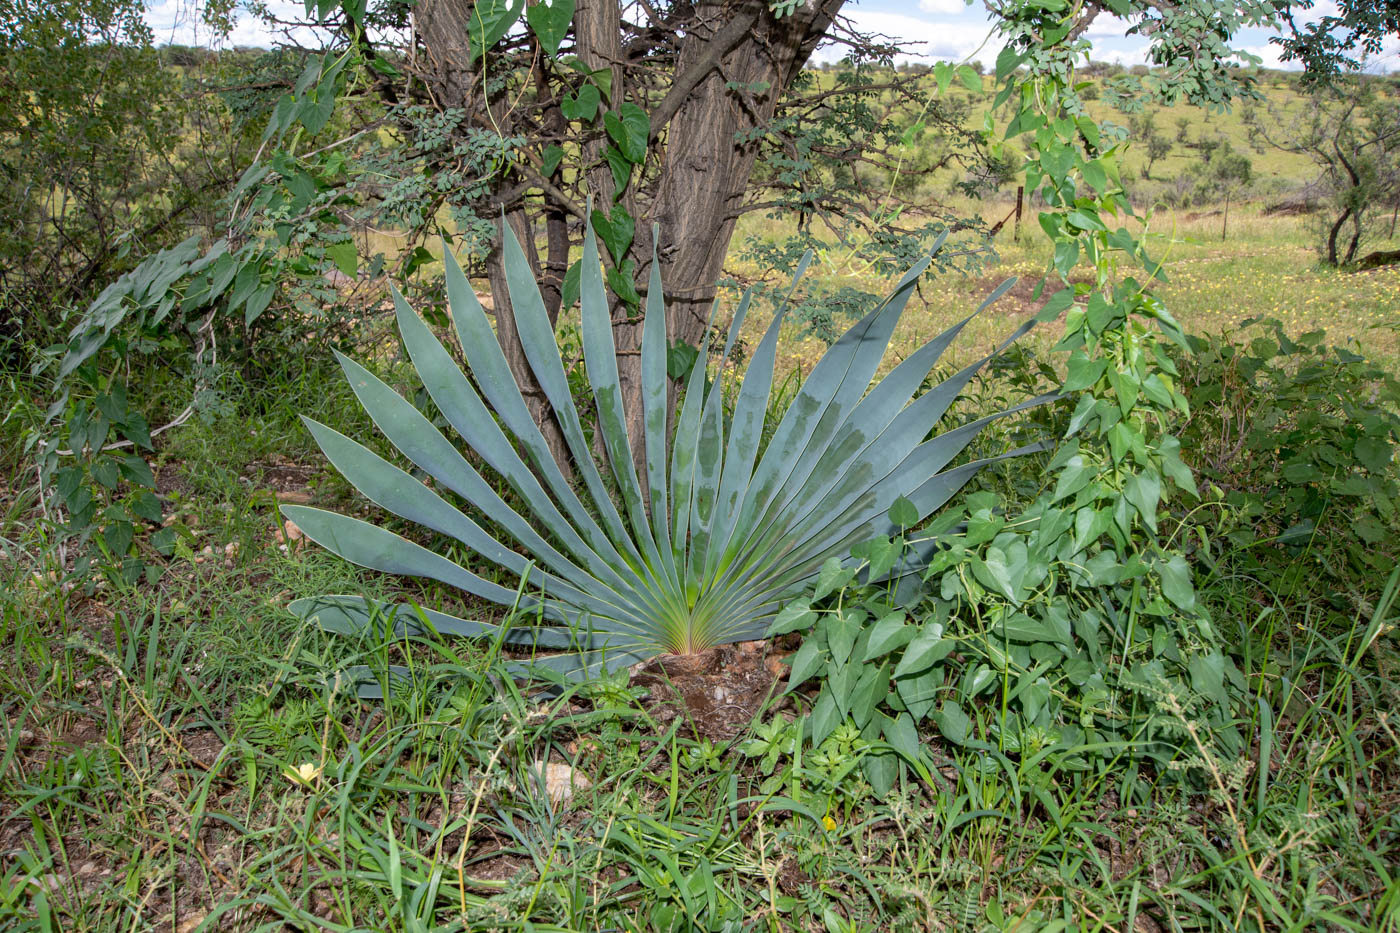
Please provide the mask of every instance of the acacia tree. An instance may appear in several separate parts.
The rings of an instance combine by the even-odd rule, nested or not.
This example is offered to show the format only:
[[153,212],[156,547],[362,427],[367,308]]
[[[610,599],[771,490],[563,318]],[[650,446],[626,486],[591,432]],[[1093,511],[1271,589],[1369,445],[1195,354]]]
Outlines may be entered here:
[[[498,145],[480,147],[479,175],[489,175],[489,183],[456,188],[448,197],[458,214],[488,220],[497,227],[484,264],[494,295],[498,337],[557,454],[564,448],[520,346],[504,281],[498,224],[508,222],[524,245],[552,322],[576,294],[577,271],[570,275],[570,255],[589,211],[603,243],[614,304],[614,331],[625,398],[635,399],[639,388],[640,302],[655,255],[669,294],[668,331],[678,343],[694,345],[702,341],[737,220],[745,211],[786,209],[826,222],[831,239],[848,241],[853,227],[898,236],[928,233],[932,211],[911,222],[895,223],[900,196],[883,183],[893,175],[927,175],[956,158],[979,160],[978,139],[955,106],[927,99],[923,85],[899,78],[891,67],[894,45],[859,33],[838,17],[843,0],[780,4],[757,0],[658,3],[617,0],[554,0],[550,4],[424,0],[403,23],[411,38],[402,60],[403,81],[381,83],[396,102],[452,116],[453,142],[494,139]],[[899,111],[922,112],[922,124],[952,138],[939,161],[896,167],[901,133],[913,119],[890,120]],[[854,64],[885,66],[848,68],[833,79],[818,81],[803,69],[824,39],[847,44]],[[374,56],[384,50],[366,38],[377,11],[358,12],[346,4],[344,25]],[[441,146],[422,162],[429,173],[452,169],[462,150]]]
[[1270,40],[1281,48],[1281,60],[1302,62],[1308,82],[1324,82],[1341,73],[1360,70],[1366,57],[1380,54],[1387,39],[1400,34],[1400,5],[1391,0],[1338,0],[1327,13],[1311,23],[1297,22],[1297,11],[1314,9],[1314,0],[1297,0],[1283,6],[1286,29],[1283,34]]
[[1212,151],[1204,167],[1204,173],[1196,189],[1204,195],[1223,198],[1224,203],[1223,210],[1221,240],[1227,239],[1228,217],[1231,200],[1247,188],[1253,178],[1253,166],[1248,157],[1234,149],[1227,141],[1223,140]]
[[[778,19],[763,0],[660,5],[581,0],[571,12],[567,0],[531,8],[533,29],[500,38],[487,56],[485,43],[511,19],[512,9],[455,0],[428,0],[415,11],[414,36],[423,52],[413,67],[436,106],[469,112],[473,121],[525,142],[485,200],[513,226],[542,285],[551,321],[562,307],[571,240],[569,219],[584,220],[587,198],[592,198],[611,264],[610,284],[621,299],[615,303],[614,332],[623,384],[631,397],[639,385],[640,318],[632,295],[648,274],[654,250],[673,299],[668,309],[668,330],[678,340],[696,344],[702,337],[736,220],[743,209],[759,146],[738,142],[771,122],[780,100],[834,22],[842,0],[819,0]],[[500,337],[516,375],[541,412],[545,404],[515,334],[498,251],[488,263]],[[571,37],[575,60],[559,56]],[[655,242],[645,221],[657,224],[661,241]]]
[[0,337],[47,344],[64,312],[86,301],[97,288],[155,250],[181,238],[181,227],[205,227],[216,193],[228,184],[236,139],[219,126],[214,104],[182,87],[180,76],[165,68],[136,0],[0,0],[0,309]]
[[1271,106],[1267,120],[1257,119],[1251,123],[1251,134],[1274,148],[1309,158],[1319,173],[1313,188],[1323,193],[1328,206],[1320,235],[1320,250],[1329,266],[1349,265],[1355,261],[1367,237],[1375,232],[1377,218],[1400,198],[1400,104],[1377,93],[1378,80],[1367,76],[1337,76],[1331,81],[1314,87],[1301,108],[1289,111]]
[[[952,160],[996,164],[1001,143],[943,98],[951,69],[936,83],[899,75],[891,66],[896,47],[878,37],[861,35],[840,17],[843,0],[420,0],[312,0],[306,9],[332,47],[273,116],[273,137],[299,120],[314,135],[344,87],[368,88],[390,106],[382,130],[398,136],[398,146],[366,145],[361,156],[361,219],[371,216],[424,236],[447,208],[453,219],[443,230],[480,257],[493,287],[498,336],[557,454],[564,448],[523,355],[503,279],[499,225],[509,222],[524,245],[552,321],[571,300],[570,252],[587,217],[603,241],[624,397],[634,401],[638,385],[639,305],[655,254],[668,287],[668,329],[678,342],[696,345],[702,338],[737,221],[746,210],[791,211],[814,222],[800,225],[800,239],[822,235],[851,249],[857,231],[897,265],[933,230],[954,224],[933,205],[914,205],[907,175],[940,169]],[[1277,13],[1272,1],[1190,0],[1189,8],[1147,0],[1078,5],[1052,0],[1025,11],[1018,4],[987,3],[998,18],[1026,20],[1026,42],[1081,36],[1098,15],[1111,10],[1150,41],[1152,59],[1167,66],[1159,76],[1125,78],[1114,99],[1132,108],[1135,96],[1223,101],[1241,89],[1228,40],[1239,27],[1267,22]],[[298,206],[306,217],[327,206],[324,144],[301,156],[294,141],[273,146],[272,170],[262,176],[289,189],[248,203]],[[819,78],[803,68],[820,42],[844,43],[853,66]],[[927,147],[930,127],[944,135],[944,154],[933,161],[907,159],[911,140]],[[293,223],[280,215],[269,220],[285,251]],[[955,73],[979,93],[983,81],[969,65]],[[214,0],[205,15],[218,19],[229,0]],[[798,249],[766,256],[790,265]],[[409,250],[405,269],[419,262],[420,251]]]
[[[678,0],[539,0],[423,0],[404,21],[411,38],[395,99],[421,101],[439,112],[459,115],[452,131],[464,139],[489,134],[506,143],[491,167],[493,178],[463,205],[480,217],[512,224],[542,285],[551,320],[571,298],[569,254],[591,199],[614,294],[614,331],[625,398],[634,398],[639,384],[639,298],[656,254],[672,301],[668,308],[669,333],[691,345],[701,341],[737,219],[745,210],[780,209],[828,221],[833,240],[847,241],[851,223],[882,232],[878,247],[888,252],[900,233],[928,232],[927,218],[899,229],[895,184],[873,197],[860,196],[861,181],[910,171],[900,160],[900,133],[912,125],[937,126],[949,142],[947,157],[920,169],[931,172],[955,158],[984,163],[995,142],[942,99],[929,101],[922,84],[887,70],[877,78],[856,69],[833,80],[814,81],[802,70],[821,41],[844,43],[854,61],[892,62],[893,45],[858,33],[839,16],[844,0]],[[1126,1],[1114,4],[1045,4],[1043,29],[1081,34],[1096,17],[1110,9],[1151,40],[1155,56],[1170,63],[1190,51],[1190,79],[1164,81],[1168,91],[1224,100],[1238,82],[1224,67],[1234,54],[1225,43],[1238,27],[1273,17],[1273,4],[1193,0],[1188,17],[1176,5]],[[500,340],[547,433],[553,429],[514,330],[498,251],[485,264],[492,282]],[[345,26],[371,49],[362,25],[385,13],[345,6]],[[989,10],[1006,17],[1011,9],[989,2]],[[981,91],[976,73],[961,77]]]

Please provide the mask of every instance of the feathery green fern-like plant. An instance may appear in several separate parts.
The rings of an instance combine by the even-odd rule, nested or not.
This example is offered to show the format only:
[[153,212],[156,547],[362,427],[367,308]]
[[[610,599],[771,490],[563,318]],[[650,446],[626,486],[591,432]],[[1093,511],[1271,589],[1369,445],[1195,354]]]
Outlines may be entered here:
[[[918,349],[875,384],[871,384],[899,316],[942,239],[898,284],[891,296],[835,342],[809,374],[766,445],[761,444],[782,315],[780,311],[755,350],[730,415],[722,402],[722,378],[711,378],[705,346],[690,374],[678,413],[668,409],[666,320],[657,264],[653,263],[640,348],[645,462],[634,462],[599,256],[591,227],[585,237],[581,287],[581,340],[606,462],[595,460],[569,386],[546,309],[521,248],[507,227],[504,247],[508,289],[525,355],[558,420],[581,482],[572,485],[552,456],[515,380],[486,315],[451,253],[443,249],[451,316],[473,380],[467,376],[397,291],[393,294],[403,341],[423,383],[451,428],[516,495],[514,505],[415,407],[360,365],[342,356],[341,365],[372,420],[406,459],[434,481],[434,489],[351,439],[308,418],[306,423],[328,458],[360,492],[386,510],[452,538],[525,583],[511,589],[385,529],[345,515],[298,505],[282,510],[310,539],[355,564],[390,573],[427,577],[534,616],[536,623],[508,628],[406,606],[385,609],[350,595],[298,599],[292,610],[332,631],[353,632],[386,615],[403,632],[429,627],[447,635],[501,637],[547,653],[534,663],[574,678],[665,653],[694,653],[720,644],[761,638],[783,602],[802,590],[830,558],[849,561],[851,545],[892,531],[888,510],[900,496],[913,503],[921,520],[937,510],[989,460],[950,465],[986,424],[1025,405],[931,436],[931,431],[989,356],[920,395],[920,386],[969,317]],[[745,295],[729,329],[721,366],[734,344],[750,303]]]

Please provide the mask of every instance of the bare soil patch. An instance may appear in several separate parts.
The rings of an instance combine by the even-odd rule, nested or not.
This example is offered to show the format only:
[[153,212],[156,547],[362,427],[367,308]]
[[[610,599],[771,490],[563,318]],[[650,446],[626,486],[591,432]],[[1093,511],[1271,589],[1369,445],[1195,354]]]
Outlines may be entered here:
[[747,642],[717,647],[697,654],[664,656],[645,663],[633,673],[631,684],[648,689],[652,714],[661,725],[668,725],[679,716],[685,717],[694,738],[727,741],[737,737],[751,722],[786,671],[771,645],[761,642]]

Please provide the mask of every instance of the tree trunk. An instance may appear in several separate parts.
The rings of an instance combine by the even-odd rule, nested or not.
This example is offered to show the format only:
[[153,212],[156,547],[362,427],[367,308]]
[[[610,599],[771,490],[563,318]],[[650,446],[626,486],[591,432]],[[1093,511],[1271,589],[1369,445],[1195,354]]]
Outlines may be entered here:
[[[782,93],[791,85],[840,8],[843,0],[822,0],[802,4],[790,15],[778,20],[768,9],[767,0],[748,0],[739,4],[712,1],[696,4],[695,23],[714,23],[686,45],[675,68],[680,81],[702,69],[706,70],[666,127],[662,170],[651,219],[658,225],[661,239],[658,248],[668,300],[667,321],[670,339],[696,345],[702,342],[734,229],[757,157],[756,147],[737,145],[736,136],[771,121]],[[619,360],[629,409],[629,424],[640,424],[640,357],[631,351],[640,346],[640,327],[634,323],[614,328],[619,349],[630,353]],[[737,26],[745,26],[742,40],[719,55],[720,32]],[[650,234],[648,230],[644,255],[637,256],[643,282],[650,263]]]
[[1327,240],[1328,264],[1334,267],[1339,266],[1337,243],[1340,231],[1352,212],[1348,207],[1341,216],[1334,222],[1329,231]]
[[1352,235],[1349,241],[1345,256],[1344,263],[1349,266],[1354,262],[1358,251],[1363,231],[1362,226],[1362,211],[1358,210],[1352,214],[1352,224],[1353,228]]
[[[680,48],[665,91],[649,108],[652,125],[648,161],[619,199],[637,225],[629,255],[636,264],[638,289],[644,293],[652,260],[652,222],[660,226],[659,253],[668,300],[667,319],[670,340],[700,343],[757,155],[756,146],[738,146],[736,135],[766,125],[845,0],[809,0],[781,19],[773,16],[767,0],[697,0],[677,24]],[[481,113],[482,69],[470,59],[466,36],[474,3],[469,0],[421,0],[412,15],[423,58],[416,63],[438,108],[458,107]],[[623,44],[620,0],[578,0],[572,26],[578,57],[590,70],[611,69],[611,108],[629,98],[629,64]],[[612,319],[627,421],[634,455],[645,477],[640,368],[641,316],[615,300]],[[497,256],[488,264],[496,299],[497,331],[506,355],[557,454],[563,450],[556,425],[538,409],[538,388],[524,363],[509,306],[499,282],[504,277]],[[547,307],[557,315],[557,281],[567,267],[566,215],[583,216],[582,204],[560,204],[561,178],[554,176],[555,191],[545,198],[547,253],[545,284]],[[596,208],[611,213],[618,192],[603,155],[608,140],[594,131],[582,144],[585,187]],[[539,262],[526,210],[539,212],[540,204],[523,200],[528,181],[500,199],[538,274]],[[536,92],[547,95],[547,81],[537,75]],[[491,106],[507,108],[514,102],[504,100]],[[519,180],[505,179],[500,188]]]
[[1333,266],[1339,265],[1338,261],[1336,241],[1343,224],[1349,217],[1352,221],[1355,231],[1347,250],[1344,262],[1349,264],[1354,258],[1360,237],[1361,212],[1363,207],[1358,197],[1362,182],[1359,174],[1342,150],[1339,140],[1347,124],[1343,123],[1339,127],[1337,135],[1333,141],[1333,148],[1350,181],[1350,188],[1347,194],[1348,204],[1345,212],[1333,227],[1329,239],[1329,257]]

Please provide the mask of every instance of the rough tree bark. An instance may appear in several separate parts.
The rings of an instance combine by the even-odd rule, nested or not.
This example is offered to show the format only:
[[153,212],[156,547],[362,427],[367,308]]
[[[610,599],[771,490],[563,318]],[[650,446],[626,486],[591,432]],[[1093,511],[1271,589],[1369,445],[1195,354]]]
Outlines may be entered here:
[[[620,0],[579,0],[573,19],[574,51],[589,69],[610,69],[613,105],[628,99],[643,100],[652,119],[648,163],[620,200],[637,224],[629,256],[636,264],[638,291],[645,290],[652,259],[651,223],[660,225],[659,251],[668,299],[670,338],[695,344],[702,340],[716,286],[757,157],[757,147],[736,145],[736,136],[771,121],[777,105],[833,21],[844,0],[810,0],[782,19],[774,16],[765,0],[703,0],[692,4],[646,5],[654,35],[639,34],[634,24],[624,26]],[[544,180],[525,165],[517,178],[508,178],[494,199],[522,240],[546,288],[547,308],[557,317],[560,303],[558,284],[567,265],[568,217],[584,218],[584,200],[566,190],[559,170]],[[472,63],[467,38],[473,0],[423,0],[413,14],[419,57],[416,65],[437,107],[482,112],[484,73],[480,62]],[[641,321],[625,303],[614,304],[614,334],[635,456],[641,454],[640,355]],[[563,445],[529,371],[498,283],[504,280],[498,253],[487,263],[496,303],[499,336],[507,358],[562,460]],[[616,186],[602,154],[607,138],[596,131],[582,141],[583,192],[604,210],[613,203]],[[548,80],[537,63],[534,104],[546,131],[562,132],[566,125]],[[506,98],[487,104],[498,126],[519,103]],[[533,245],[542,228],[547,243],[542,265]],[[659,62],[641,60],[661,50],[673,57]]]

